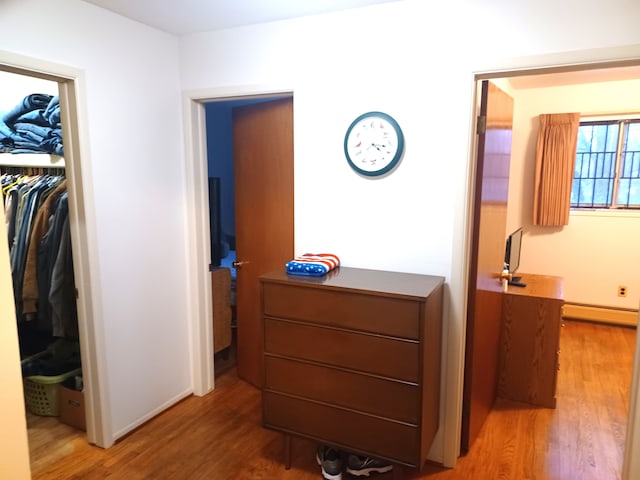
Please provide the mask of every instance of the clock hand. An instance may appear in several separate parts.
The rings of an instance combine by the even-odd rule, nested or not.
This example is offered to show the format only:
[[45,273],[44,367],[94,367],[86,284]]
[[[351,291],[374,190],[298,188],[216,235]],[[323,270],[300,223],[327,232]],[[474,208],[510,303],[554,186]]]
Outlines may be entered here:
[[375,147],[379,150],[381,150],[387,147],[387,145],[383,143],[381,144],[374,144]]

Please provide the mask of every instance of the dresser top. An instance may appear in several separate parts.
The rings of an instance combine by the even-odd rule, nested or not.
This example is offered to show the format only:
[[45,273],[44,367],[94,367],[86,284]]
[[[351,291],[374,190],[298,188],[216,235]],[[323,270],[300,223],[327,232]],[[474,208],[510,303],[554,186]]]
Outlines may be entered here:
[[525,287],[509,286],[507,293],[511,295],[519,295],[552,299],[562,301],[564,301],[564,281],[562,277],[524,273],[516,275],[521,276],[521,281],[527,285]]
[[444,277],[427,275],[354,268],[346,267],[339,267],[320,277],[287,274],[284,269],[268,273],[260,276],[260,280],[278,283],[311,287],[368,292],[373,292],[383,295],[418,298],[426,298],[439,286],[444,282]]

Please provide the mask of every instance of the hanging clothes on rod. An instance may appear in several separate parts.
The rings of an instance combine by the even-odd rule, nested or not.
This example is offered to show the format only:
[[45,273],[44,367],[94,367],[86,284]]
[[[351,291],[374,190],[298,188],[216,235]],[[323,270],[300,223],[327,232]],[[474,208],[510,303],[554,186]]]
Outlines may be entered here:
[[75,289],[68,212],[67,179],[62,175],[53,175],[44,171],[26,168],[19,174],[13,166],[10,171],[2,169],[1,180],[8,236],[18,326],[21,333],[21,352],[27,355],[42,350],[51,339],[59,338],[78,339],[78,334]]
[[[75,288],[68,209],[67,182],[65,177],[60,110],[58,96],[35,93],[27,96],[7,113],[0,113],[0,182],[6,221],[22,369],[25,385],[37,384],[36,377],[45,376],[51,380],[61,375],[77,371],[82,365],[78,335]],[[41,414],[37,407],[34,412],[32,403],[37,403],[33,396],[25,394],[26,405],[33,413]]]

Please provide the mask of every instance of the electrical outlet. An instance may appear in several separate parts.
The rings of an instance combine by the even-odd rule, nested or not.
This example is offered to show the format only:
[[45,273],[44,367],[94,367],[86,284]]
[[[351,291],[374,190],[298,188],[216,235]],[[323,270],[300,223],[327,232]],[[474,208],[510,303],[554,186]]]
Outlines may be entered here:
[[622,286],[618,286],[618,296],[621,297],[626,297],[627,295],[627,288],[628,287],[620,285]]

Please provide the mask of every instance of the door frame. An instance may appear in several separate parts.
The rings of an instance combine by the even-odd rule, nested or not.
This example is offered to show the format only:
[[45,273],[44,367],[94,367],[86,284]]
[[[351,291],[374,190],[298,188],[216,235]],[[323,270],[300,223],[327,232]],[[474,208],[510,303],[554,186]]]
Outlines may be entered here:
[[191,320],[192,368],[193,390],[195,395],[201,396],[205,395],[215,388],[212,312],[210,264],[210,238],[208,189],[207,182],[208,170],[205,103],[248,99],[269,98],[274,99],[294,96],[294,89],[286,86],[272,85],[256,85],[224,88],[216,88],[185,92],[183,98],[185,142],[185,175],[187,198],[186,212],[187,248],[187,272],[188,316]]
[[[74,275],[78,287],[77,304],[79,331],[79,339],[82,357],[84,380],[84,396],[86,407],[86,432],[88,442],[104,448],[110,447],[114,443],[108,387],[106,380],[106,363],[100,290],[92,287],[98,284],[98,263],[95,257],[97,249],[95,218],[86,214],[94,211],[90,193],[91,175],[90,162],[81,162],[81,158],[89,158],[85,86],[86,82],[83,71],[70,67],[0,50],[0,70],[58,82],[65,152],[65,174],[68,180],[70,227],[73,249]],[[80,226],[91,223],[91,229]]]
[[[451,320],[445,334],[445,356],[446,374],[443,382],[445,409],[443,416],[443,466],[454,468],[459,452],[461,434],[464,375],[465,333],[466,328],[468,277],[472,249],[478,247],[471,244],[471,232],[473,221],[476,144],[477,114],[479,101],[479,86],[483,80],[537,74],[557,73],[634,66],[640,65],[640,45],[632,46],[574,51],[557,54],[515,58],[504,61],[489,68],[472,72],[472,84],[467,175],[464,193],[465,202],[457,206],[457,213],[454,225],[454,238],[460,238],[464,240],[455,245],[452,252],[452,273],[450,285],[452,303],[451,308]],[[640,462],[632,463],[630,447],[640,444],[640,428],[629,428],[624,450],[623,479],[631,478],[630,474],[637,471]],[[636,392],[640,386],[640,355],[636,355],[632,375],[632,392]],[[640,425],[640,409],[630,401],[627,426]],[[462,307],[457,311],[456,303]],[[454,324],[460,328],[453,328]]]

